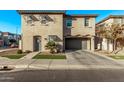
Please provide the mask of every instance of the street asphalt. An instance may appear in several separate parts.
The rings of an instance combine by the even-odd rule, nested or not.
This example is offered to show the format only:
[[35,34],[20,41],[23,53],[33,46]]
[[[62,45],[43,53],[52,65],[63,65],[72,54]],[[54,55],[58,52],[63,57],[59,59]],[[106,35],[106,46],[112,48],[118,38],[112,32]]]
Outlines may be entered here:
[[117,82],[124,81],[124,64],[120,64],[124,61],[120,62],[118,62],[111,60],[110,60],[104,57],[96,55],[93,54],[85,51],[74,51],[72,52],[66,52],[67,60],[53,60],[47,59],[49,60],[31,59],[27,59],[15,60],[17,61],[13,60],[12,59],[10,63],[9,61],[11,60],[4,60],[0,59],[0,65],[2,65],[6,63],[8,64],[17,67],[13,70],[9,71],[0,71],[0,81],[3,82],[44,82]]

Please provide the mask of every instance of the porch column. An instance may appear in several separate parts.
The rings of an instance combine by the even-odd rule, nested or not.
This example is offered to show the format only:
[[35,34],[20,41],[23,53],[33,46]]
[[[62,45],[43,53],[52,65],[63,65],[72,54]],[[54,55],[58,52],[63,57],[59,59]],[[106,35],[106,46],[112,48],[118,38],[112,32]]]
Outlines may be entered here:
[[94,51],[94,37],[91,37],[91,51]]
[[63,51],[65,51],[65,36],[63,39]]
[[91,40],[89,38],[87,41],[87,50],[90,50],[91,48]]

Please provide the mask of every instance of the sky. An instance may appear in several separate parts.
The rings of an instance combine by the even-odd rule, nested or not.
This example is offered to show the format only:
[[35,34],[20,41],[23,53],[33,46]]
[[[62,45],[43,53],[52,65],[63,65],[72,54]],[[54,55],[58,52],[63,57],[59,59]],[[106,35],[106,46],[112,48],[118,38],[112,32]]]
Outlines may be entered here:
[[[16,33],[16,30],[20,35],[21,31],[21,18],[19,14],[18,14],[16,10],[0,10],[0,31],[7,32]],[[110,15],[124,15],[124,10],[68,10],[67,9],[66,14],[96,14],[100,15],[96,18],[96,22],[98,22],[106,17]]]

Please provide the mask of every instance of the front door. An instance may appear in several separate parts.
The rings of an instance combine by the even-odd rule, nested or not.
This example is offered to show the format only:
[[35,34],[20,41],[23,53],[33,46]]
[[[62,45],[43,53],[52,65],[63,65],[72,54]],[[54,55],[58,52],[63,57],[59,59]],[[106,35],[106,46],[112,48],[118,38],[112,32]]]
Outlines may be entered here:
[[41,37],[39,36],[34,36],[34,51],[41,51]]

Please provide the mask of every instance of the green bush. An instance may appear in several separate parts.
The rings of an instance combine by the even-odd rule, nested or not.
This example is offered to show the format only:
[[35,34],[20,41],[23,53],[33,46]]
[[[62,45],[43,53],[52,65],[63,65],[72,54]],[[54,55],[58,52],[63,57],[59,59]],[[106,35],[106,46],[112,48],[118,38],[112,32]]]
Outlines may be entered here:
[[57,44],[53,41],[49,41],[46,45],[46,47],[45,45],[46,49],[50,49],[50,53],[55,53],[55,52],[57,48]]
[[22,50],[18,50],[17,53],[18,54],[22,54],[23,53]]
[[31,51],[30,50],[26,50],[25,53],[31,53]]

